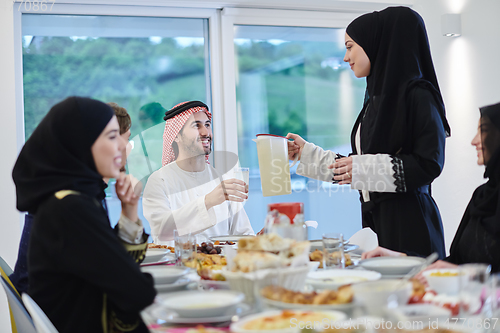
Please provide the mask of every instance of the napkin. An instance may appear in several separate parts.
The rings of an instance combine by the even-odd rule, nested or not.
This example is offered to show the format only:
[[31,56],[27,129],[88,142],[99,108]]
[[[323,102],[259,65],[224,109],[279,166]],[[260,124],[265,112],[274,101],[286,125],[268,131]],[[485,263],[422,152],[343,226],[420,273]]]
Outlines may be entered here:
[[307,227],[311,227],[315,229],[318,227],[318,222],[316,221],[306,221],[304,222]]
[[375,249],[378,245],[378,239],[377,234],[373,232],[372,228],[367,227],[360,230],[353,235],[349,240],[349,244],[354,244],[359,246],[359,249],[352,251],[359,254]]

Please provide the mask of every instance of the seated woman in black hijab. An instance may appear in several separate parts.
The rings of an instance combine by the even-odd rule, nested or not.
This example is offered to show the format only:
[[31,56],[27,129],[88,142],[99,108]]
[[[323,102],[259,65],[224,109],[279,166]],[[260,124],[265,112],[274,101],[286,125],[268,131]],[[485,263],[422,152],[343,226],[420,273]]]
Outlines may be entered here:
[[[478,158],[477,164],[486,166],[484,176],[488,181],[476,189],[465,211],[450,249],[450,256],[443,261],[438,261],[428,268],[452,268],[459,264],[472,263],[486,263],[491,265],[494,272],[500,271],[500,169],[500,103],[493,105],[480,108],[481,116],[478,128],[478,132],[471,143],[476,147]],[[393,251],[380,247],[362,254],[362,259],[380,256],[397,256],[406,254]]]
[[[13,272],[9,277],[10,280],[20,295],[28,291],[29,282],[28,277],[27,256],[29,237],[34,216],[28,212],[25,216],[24,225],[20,241],[17,260]],[[126,109],[115,103],[107,103],[114,111],[118,121],[120,129],[120,135],[128,142],[130,135],[131,119]],[[126,157],[125,150],[122,155],[122,167],[121,171],[125,171]],[[130,180],[124,175],[120,175],[123,181],[127,182]],[[128,196],[118,194],[120,201]],[[127,188],[127,184],[124,184],[123,188]]]
[[359,190],[362,212],[362,227],[369,227],[377,234],[380,245],[398,251],[410,252],[423,257],[437,251],[441,259],[445,257],[444,234],[439,210],[431,195],[431,184],[441,172],[444,165],[445,138],[450,135],[450,128],[445,116],[445,110],[431,56],[425,25],[419,14],[407,7],[390,7],[383,10],[360,16],[348,25],[345,36],[346,53],[344,59],[358,78],[365,77],[367,85],[364,104],[354,125],[351,136],[352,155],[342,158],[331,151],[326,151],[292,133],[287,135],[295,141],[289,143],[289,156],[292,160],[298,152],[301,161],[297,168],[297,174],[341,184],[350,184],[353,189]]
[[[17,194],[17,209],[35,213],[28,249],[29,293],[42,309],[60,332],[112,332],[117,331],[148,332],[139,315],[140,311],[153,302],[156,293],[151,276],[141,272],[136,260],[140,260],[146,251],[148,235],[141,230],[139,239],[134,239],[138,234],[129,232],[141,225],[137,217],[137,205],[131,194],[122,211],[125,224],[119,224],[113,231],[102,203],[104,195],[103,177],[118,178],[117,191],[124,191],[124,181],[120,177],[122,151],[126,143],[119,135],[119,126],[112,110],[108,105],[88,98],[70,97],[52,108],[23,147],[13,171]],[[129,242],[123,241],[128,236]]]

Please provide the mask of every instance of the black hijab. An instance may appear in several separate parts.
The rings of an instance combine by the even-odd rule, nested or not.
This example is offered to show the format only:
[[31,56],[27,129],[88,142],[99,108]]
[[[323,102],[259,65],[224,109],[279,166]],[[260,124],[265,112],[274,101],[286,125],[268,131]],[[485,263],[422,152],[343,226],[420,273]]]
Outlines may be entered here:
[[18,210],[35,213],[39,206],[47,197],[60,190],[75,190],[86,194],[100,200],[104,198],[104,183],[101,175],[97,172],[91,149],[93,144],[114,115],[113,110],[107,105],[99,101],[88,98],[78,97],[70,97],[53,106],[35,130],[24,146],[19,155],[13,170],[13,178],[16,186],[17,204]]
[[367,79],[367,98],[364,104],[370,103],[365,115],[361,130],[361,144],[363,148],[363,153],[384,153],[393,154],[410,149],[411,140],[408,136],[411,125],[409,112],[411,112],[408,102],[411,89],[418,85],[430,91],[434,97],[440,113],[447,136],[450,136],[450,128],[446,119],[444,105],[435,73],[424,23],[419,14],[407,7],[389,7],[384,10],[363,15],[357,18],[347,26],[346,32],[357,44],[361,46],[369,58],[371,65],[370,73]]
[[484,177],[488,178],[488,182],[480,187],[475,191],[470,204],[470,208],[471,216],[479,218],[485,229],[494,234],[500,237],[500,198],[499,194],[500,190],[500,103],[480,108],[481,116],[481,140],[483,148],[483,156],[491,156],[485,161],[486,167]]

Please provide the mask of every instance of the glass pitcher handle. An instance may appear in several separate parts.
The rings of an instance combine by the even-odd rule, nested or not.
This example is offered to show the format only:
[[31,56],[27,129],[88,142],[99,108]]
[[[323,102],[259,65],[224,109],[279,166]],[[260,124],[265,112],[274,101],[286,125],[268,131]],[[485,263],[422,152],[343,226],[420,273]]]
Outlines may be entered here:
[[299,154],[297,153],[295,158],[292,164],[291,166],[290,164],[290,168],[291,168],[298,162]]

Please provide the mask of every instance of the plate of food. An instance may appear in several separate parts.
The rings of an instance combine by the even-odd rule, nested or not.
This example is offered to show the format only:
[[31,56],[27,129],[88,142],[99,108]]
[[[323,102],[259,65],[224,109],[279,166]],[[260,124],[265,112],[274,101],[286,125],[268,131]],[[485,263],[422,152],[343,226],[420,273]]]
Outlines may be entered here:
[[378,272],[365,270],[353,270],[333,269],[328,270],[321,270],[308,273],[306,283],[312,286],[316,290],[320,290],[324,289],[335,290],[344,285],[348,285],[368,281],[372,281],[380,279],[382,275]]
[[[323,268],[323,255],[324,255],[322,250],[315,250],[309,254],[309,257],[310,261],[315,262],[319,262],[319,264],[318,268]],[[345,261],[345,265],[346,267],[351,266],[355,264],[352,259],[349,253],[344,253]],[[337,253],[332,253],[330,258],[334,258],[336,255],[338,258],[339,254]]]
[[221,236],[216,236],[210,237],[210,240],[213,242],[217,242],[217,241],[226,243],[227,242],[237,243],[241,238],[248,237],[255,237],[252,235],[225,235]]
[[278,286],[267,286],[261,290],[261,295],[264,303],[272,307],[280,309],[298,309],[315,311],[326,310],[337,310],[351,314],[351,312],[355,306],[353,299],[353,292],[350,286],[345,286],[336,291],[334,290],[326,290],[319,292],[302,292],[289,290]]
[[330,323],[343,320],[347,317],[345,313],[338,311],[311,311],[289,310],[272,310],[248,316],[230,325],[230,331],[234,333],[252,333],[261,332],[274,333],[291,333],[300,332],[301,329],[299,323],[304,323],[308,322],[313,323],[317,323],[320,325],[332,324]]
[[411,256],[403,256],[399,257],[376,257],[363,260],[359,261],[359,266],[360,266],[368,270],[376,271],[384,275],[396,275],[405,274],[409,272],[414,268],[421,265],[425,262],[425,259],[423,258]]
[[186,261],[185,265],[188,267],[193,268],[200,270],[204,268],[208,268],[214,270],[220,270],[227,265],[227,261],[225,257],[219,254],[212,254],[196,253],[193,258],[193,259]]
[[171,246],[158,244],[152,243],[148,243],[147,249],[167,249],[172,253],[176,252],[175,251],[175,247]]

